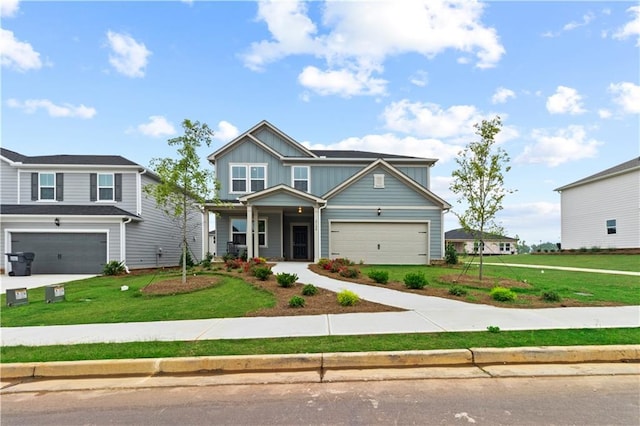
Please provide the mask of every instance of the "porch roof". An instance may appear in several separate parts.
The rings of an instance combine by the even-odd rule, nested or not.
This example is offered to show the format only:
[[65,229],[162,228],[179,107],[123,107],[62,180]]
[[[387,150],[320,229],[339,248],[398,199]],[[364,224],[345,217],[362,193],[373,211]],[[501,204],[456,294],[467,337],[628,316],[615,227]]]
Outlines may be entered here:
[[260,201],[264,205],[269,204],[267,200],[272,199],[275,205],[277,205],[283,200],[277,200],[277,197],[281,197],[283,195],[293,199],[300,200],[313,204],[326,204],[326,200],[316,196],[296,189],[287,185],[282,184],[254,193],[248,194],[238,199],[239,202],[245,205],[254,203]]

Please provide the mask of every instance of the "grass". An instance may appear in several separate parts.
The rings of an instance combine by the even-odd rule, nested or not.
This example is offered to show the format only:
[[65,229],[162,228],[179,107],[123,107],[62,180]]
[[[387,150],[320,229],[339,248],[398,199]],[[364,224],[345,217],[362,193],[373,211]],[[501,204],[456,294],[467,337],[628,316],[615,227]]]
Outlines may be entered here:
[[637,344],[640,340],[640,328],[613,328],[602,329],[540,330],[524,331],[476,332],[378,335],[358,336],[332,336],[285,338],[229,340],[206,340],[194,342],[144,342],[31,347],[21,346],[0,348],[1,363],[63,361],[109,359],[206,356],[269,354],[288,354],[342,352],[459,349],[477,347],[567,346],[588,345]]
[[[538,254],[532,255],[525,254],[521,255],[497,256],[483,256],[484,262],[495,263],[525,264],[574,267],[594,269],[617,270],[625,271],[640,272],[640,255],[635,255],[617,254],[613,255],[583,254],[564,254],[560,255]],[[467,261],[472,258],[471,257],[461,257],[461,261]],[[478,257],[475,257],[474,261],[478,262]]]
[[[1,327],[103,323],[160,321],[192,319],[240,317],[259,309],[274,306],[275,300],[273,295],[253,287],[239,278],[211,275],[220,280],[215,286],[193,292],[168,296],[153,296],[143,295],[139,290],[151,282],[174,278],[173,274],[160,274],[156,275],[105,276],[65,283],[65,302],[48,304],[44,303],[44,288],[29,289],[29,305],[7,308],[4,293],[1,298],[2,314],[0,321]],[[120,291],[123,285],[129,286],[129,291]]]

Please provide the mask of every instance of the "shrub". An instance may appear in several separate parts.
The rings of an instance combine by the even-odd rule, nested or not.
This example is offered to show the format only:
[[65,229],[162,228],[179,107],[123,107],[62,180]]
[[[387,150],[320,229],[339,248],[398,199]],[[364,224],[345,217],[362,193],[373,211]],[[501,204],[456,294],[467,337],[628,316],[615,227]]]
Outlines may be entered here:
[[292,287],[294,283],[298,280],[298,278],[297,274],[282,273],[278,273],[277,275],[276,273],[276,279],[279,286],[287,288]]
[[468,294],[467,288],[466,290],[465,288],[458,286],[452,286],[451,288],[450,286],[449,293],[450,295],[459,296],[464,296]]
[[488,326],[486,330],[492,333],[498,333],[500,332],[500,328],[497,326]]
[[[193,268],[195,265],[195,263],[192,256],[191,255],[190,251],[187,249],[185,257],[185,263],[187,268]],[[178,263],[181,267],[183,264],[183,257],[181,253],[179,257]]]
[[512,290],[502,287],[494,287],[490,292],[491,297],[495,300],[505,302],[513,301],[517,299],[517,295]]
[[404,283],[407,288],[414,289],[421,289],[425,287],[428,283],[424,273],[419,272],[417,273],[407,273],[404,278]]
[[288,303],[289,307],[295,308],[304,307],[306,302],[304,298],[296,295],[290,298]]
[[331,263],[331,260],[327,258],[320,258],[317,264],[319,266],[325,269],[325,265],[326,266]]
[[269,276],[273,274],[270,267],[268,266],[254,266],[252,270],[254,276],[258,278],[258,279],[262,281],[266,281],[269,277]]
[[355,293],[351,291],[347,290],[342,290],[337,294],[337,298],[338,302],[341,306],[354,306],[359,300],[359,296]]
[[208,269],[210,268],[212,264],[213,256],[210,252],[207,252],[204,259],[202,260],[201,265],[204,268]]
[[317,287],[312,284],[308,284],[304,286],[302,290],[302,294],[306,296],[312,296],[317,294],[319,290],[318,289]]
[[458,262],[458,255],[456,249],[455,249],[453,244],[449,243],[448,243],[445,249],[445,262],[450,265],[456,265]]
[[243,267],[244,262],[239,258],[231,258],[225,261],[225,266],[228,270],[235,269],[239,269]]
[[114,260],[109,262],[104,266],[103,270],[103,274],[106,275],[120,275],[125,273],[126,272],[126,268],[123,261],[116,261]]
[[340,268],[338,272],[340,276],[347,278],[356,278],[358,277],[360,272],[359,271],[356,267],[344,266]]
[[339,272],[341,268],[350,266],[354,266],[354,262],[351,261],[347,258],[337,258],[335,259],[330,261],[325,267],[325,269],[329,270],[334,273],[335,273]]
[[553,291],[544,291],[541,295],[541,299],[547,302],[558,302],[562,301],[560,296],[557,292]]
[[380,284],[384,284],[388,283],[389,275],[388,271],[380,270],[370,270],[367,276],[375,282]]

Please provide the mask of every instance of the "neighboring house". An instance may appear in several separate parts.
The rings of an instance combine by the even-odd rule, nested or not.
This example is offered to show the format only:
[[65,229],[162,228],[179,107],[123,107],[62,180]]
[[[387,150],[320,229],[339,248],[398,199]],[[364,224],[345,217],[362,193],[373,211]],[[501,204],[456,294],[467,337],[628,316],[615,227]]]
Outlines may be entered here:
[[209,161],[213,164],[220,187],[218,195],[223,204],[207,206],[216,213],[217,254],[222,255],[231,250],[246,250],[248,255],[277,259],[316,261],[322,257],[331,258],[346,257],[356,262],[362,261],[369,264],[427,264],[444,256],[443,215],[451,206],[430,190],[430,170],[437,160],[359,151],[310,150],[267,122],[262,121],[209,156]]
[[[145,185],[158,182],[158,177],[140,165],[119,156],[70,155],[26,156],[2,147],[0,154],[1,205],[0,210],[0,253],[4,256],[3,268],[6,273],[12,268],[4,252],[35,252],[35,258],[32,265],[32,274],[101,273],[108,260],[124,261],[130,269],[147,268],[178,265],[181,254],[181,235],[175,224],[156,207],[155,200],[147,197],[142,190]],[[194,213],[190,230],[190,249],[194,259],[200,260],[204,251],[203,214],[199,211]]]
[[640,248],[640,156],[631,160],[556,189],[561,195],[561,246],[563,250],[595,247],[619,249],[630,248]]
[[508,255],[517,254],[517,247],[518,239],[489,233],[484,233],[481,238],[478,231],[469,233],[462,228],[451,230],[445,233],[445,240],[446,244],[452,243],[457,253],[479,254],[480,241],[482,238],[484,246],[483,254],[488,255]]

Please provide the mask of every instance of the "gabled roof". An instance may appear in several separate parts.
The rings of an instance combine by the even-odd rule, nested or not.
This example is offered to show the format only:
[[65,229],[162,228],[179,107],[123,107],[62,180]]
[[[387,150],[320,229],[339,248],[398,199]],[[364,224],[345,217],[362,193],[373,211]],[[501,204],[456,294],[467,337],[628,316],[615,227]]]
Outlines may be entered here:
[[569,184],[555,189],[554,191],[560,191],[585,184],[622,174],[635,170],[640,170],[640,156],[633,159],[592,175]]
[[444,208],[447,209],[451,208],[451,205],[426,188],[416,182],[403,173],[399,171],[393,166],[383,159],[378,159],[367,166],[353,176],[323,195],[323,199],[328,199],[341,192],[370,172],[379,166],[384,168],[395,177],[413,189],[439,204]]
[[143,167],[138,164],[127,159],[121,156],[111,155],[57,155],[35,156],[26,156],[4,148],[0,148],[0,155],[14,163],[19,163],[27,165],[93,165],[116,166],[132,166]]
[[124,217],[136,219],[142,219],[138,216],[115,206],[103,205],[66,205],[62,204],[58,205],[54,204],[8,205],[4,204],[0,206],[0,215],[35,215],[58,216],[105,216]]
[[302,191],[296,189],[284,184],[280,184],[257,192],[255,192],[238,198],[239,201],[244,204],[253,200],[263,198],[273,194],[282,192],[304,199],[320,204],[327,203],[324,199]]
[[[265,127],[279,136],[293,147],[298,150],[307,157],[316,157],[316,155],[301,144],[290,137],[266,120],[262,120],[261,122],[229,142],[213,153],[208,156],[208,161],[213,162],[218,157],[223,154],[235,145],[247,137],[248,137],[255,143],[260,140],[253,135],[253,133],[260,129]],[[264,148],[265,143],[260,142]],[[274,152],[270,147],[269,151]],[[278,154],[279,158],[283,156]]]
[[445,232],[445,240],[454,241],[452,240],[465,241],[472,241],[478,239],[481,234],[484,241],[498,240],[509,241],[517,241],[517,239],[505,236],[497,235],[498,234],[484,233],[480,234],[480,231],[476,231],[468,232],[461,228],[456,229]]

